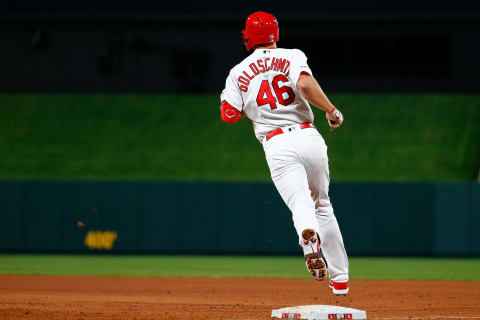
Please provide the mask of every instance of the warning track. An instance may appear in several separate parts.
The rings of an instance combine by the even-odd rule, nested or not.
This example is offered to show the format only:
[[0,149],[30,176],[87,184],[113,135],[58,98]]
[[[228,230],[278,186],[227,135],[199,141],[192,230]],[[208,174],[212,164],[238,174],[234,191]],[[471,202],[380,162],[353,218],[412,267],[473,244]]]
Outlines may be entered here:
[[306,279],[271,279],[249,278],[245,279],[205,278],[152,278],[130,277],[46,276],[0,276],[0,319],[270,319],[271,310],[288,306],[315,304],[338,305],[366,310],[368,319],[480,319],[480,282],[416,281],[375,281],[351,280],[351,293],[346,297],[335,297],[329,290],[326,281],[322,282]]

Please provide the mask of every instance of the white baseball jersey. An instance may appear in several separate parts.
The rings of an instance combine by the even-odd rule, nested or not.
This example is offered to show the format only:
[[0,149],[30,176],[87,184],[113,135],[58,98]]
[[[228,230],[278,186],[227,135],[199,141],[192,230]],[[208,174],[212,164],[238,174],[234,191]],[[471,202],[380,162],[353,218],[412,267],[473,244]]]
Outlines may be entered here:
[[238,110],[245,113],[248,118],[252,120],[256,137],[261,142],[266,134],[277,128],[305,122],[313,122],[314,116],[307,100],[302,97],[296,85],[301,72],[306,72],[313,76],[311,71],[307,64],[307,59],[304,53],[297,49],[257,49],[239,64],[232,68],[226,81],[225,88],[221,95],[221,101],[226,101]]

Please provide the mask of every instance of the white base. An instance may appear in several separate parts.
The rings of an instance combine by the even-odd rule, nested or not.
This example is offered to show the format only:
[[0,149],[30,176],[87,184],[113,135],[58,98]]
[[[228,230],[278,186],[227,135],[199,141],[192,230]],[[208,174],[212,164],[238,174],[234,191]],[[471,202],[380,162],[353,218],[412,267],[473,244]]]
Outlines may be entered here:
[[278,309],[272,310],[271,318],[290,319],[306,319],[310,320],[337,319],[367,319],[366,311],[343,307],[338,306],[320,305],[309,305],[305,306],[301,306],[289,307]]

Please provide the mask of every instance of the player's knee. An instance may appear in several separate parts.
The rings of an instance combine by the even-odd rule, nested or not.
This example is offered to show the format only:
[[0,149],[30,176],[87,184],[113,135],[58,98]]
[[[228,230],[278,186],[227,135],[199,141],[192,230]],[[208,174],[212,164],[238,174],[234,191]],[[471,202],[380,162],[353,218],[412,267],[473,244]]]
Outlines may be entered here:
[[319,218],[326,220],[330,220],[333,219],[333,210],[332,206],[327,206],[323,207],[317,207],[315,211],[315,215]]

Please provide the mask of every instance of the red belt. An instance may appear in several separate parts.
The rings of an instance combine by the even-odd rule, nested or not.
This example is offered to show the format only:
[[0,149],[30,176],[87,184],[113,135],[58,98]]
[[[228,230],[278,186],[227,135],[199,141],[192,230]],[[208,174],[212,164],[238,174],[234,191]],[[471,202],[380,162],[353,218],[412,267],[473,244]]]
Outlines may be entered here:
[[[267,141],[273,137],[280,134],[283,134],[284,132],[282,128],[278,128],[270,132],[266,135],[266,141]],[[309,122],[305,122],[300,124],[300,129],[310,128],[314,128],[313,124]],[[289,128],[289,131],[291,131],[291,128]]]

